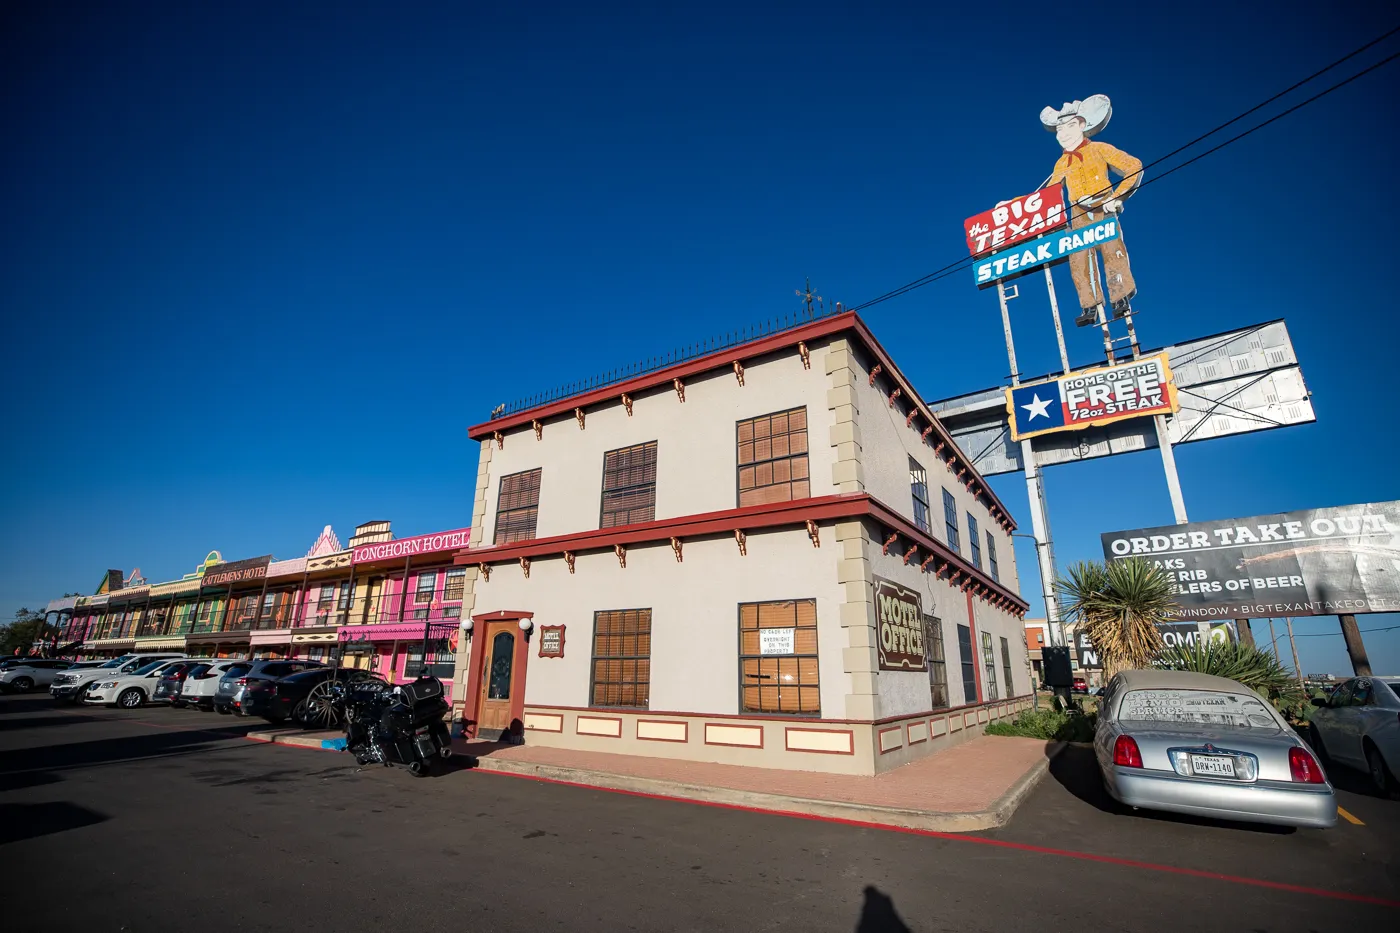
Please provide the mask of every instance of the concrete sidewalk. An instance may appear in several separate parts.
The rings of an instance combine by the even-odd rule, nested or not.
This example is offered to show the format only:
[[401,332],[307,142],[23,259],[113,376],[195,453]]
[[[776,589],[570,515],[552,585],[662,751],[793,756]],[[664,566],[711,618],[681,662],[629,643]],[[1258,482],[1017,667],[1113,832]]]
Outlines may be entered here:
[[[991,829],[1005,824],[1021,801],[1046,773],[1049,761],[1063,746],[1034,739],[980,736],[884,774],[871,777],[773,769],[487,742],[456,740],[454,748],[474,769],[633,793],[767,811],[841,819],[873,824],[949,832],[964,832]],[[327,750],[343,749],[343,738],[339,732],[306,732],[296,729],[273,729],[250,733],[248,739]]]

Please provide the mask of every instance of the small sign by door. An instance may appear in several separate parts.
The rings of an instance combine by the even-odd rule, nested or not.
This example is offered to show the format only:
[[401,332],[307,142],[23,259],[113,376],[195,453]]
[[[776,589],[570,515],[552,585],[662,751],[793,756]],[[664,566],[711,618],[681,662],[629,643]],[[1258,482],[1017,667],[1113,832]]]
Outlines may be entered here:
[[560,658],[564,657],[565,635],[565,624],[556,626],[540,626],[540,639],[538,657],[547,657]]

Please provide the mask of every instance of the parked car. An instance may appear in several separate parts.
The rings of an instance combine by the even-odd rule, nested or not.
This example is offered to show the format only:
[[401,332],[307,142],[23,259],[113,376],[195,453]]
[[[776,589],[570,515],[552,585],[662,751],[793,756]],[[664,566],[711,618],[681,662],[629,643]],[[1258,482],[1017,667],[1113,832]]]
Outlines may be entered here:
[[1106,790],[1116,800],[1125,805],[1222,819],[1321,828],[1334,826],[1337,816],[1334,791],[1315,755],[1266,699],[1235,681],[1209,675],[1177,671],[1135,670],[1119,673],[1110,682],[1100,705],[1094,748]]
[[1087,682],[1082,678],[1074,678],[1072,688],[1072,692],[1076,693],[1087,694],[1088,692]]
[[110,679],[104,674],[90,684],[82,699],[85,704],[115,706],[127,709],[135,709],[155,699],[155,692],[161,678],[168,669],[186,663],[185,658],[155,660],[129,673],[120,673]]
[[1343,682],[1325,699],[1314,699],[1315,710],[1310,718],[1309,737],[1315,751],[1328,760],[1367,771],[1376,790],[1389,796],[1400,790],[1396,777],[1400,772],[1400,678],[1359,677]]
[[0,673],[0,691],[28,692],[37,686],[48,687],[59,673],[71,667],[73,662],[65,660],[55,660],[32,658],[22,663],[6,666]]
[[338,712],[331,706],[329,688],[333,679],[348,683],[357,683],[371,679],[383,680],[369,671],[350,668],[319,667],[292,674],[274,681],[261,715],[270,722],[280,722],[289,718],[305,728],[333,728],[340,725]]
[[[221,678],[215,699],[215,709],[220,712],[237,712],[243,715],[261,715],[268,692],[266,685],[278,678],[307,669],[325,666],[319,662],[283,659],[263,659],[249,662],[250,668],[236,676],[226,675]],[[250,687],[258,696],[249,698]]]
[[178,708],[185,705],[182,695],[183,684],[192,669],[207,665],[198,659],[188,659],[166,667],[151,700],[169,702],[174,707]]
[[182,685],[181,699],[186,706],[212,711],[215,707],[215,696],[221,679],[226,673],[242,674],[251,667],[252,662],[239,659],[218,659],[206,658],[188,673]]
[[177,652],[165,652],[120,656],[104,662],[95,662],[95,666],[90,667],[72,668],[57,675],[50,686],[50,696],[60,703],[74,703],[82,701],[89,686],[100,678],[128,674],[156,660],[169,660],[185,656]]

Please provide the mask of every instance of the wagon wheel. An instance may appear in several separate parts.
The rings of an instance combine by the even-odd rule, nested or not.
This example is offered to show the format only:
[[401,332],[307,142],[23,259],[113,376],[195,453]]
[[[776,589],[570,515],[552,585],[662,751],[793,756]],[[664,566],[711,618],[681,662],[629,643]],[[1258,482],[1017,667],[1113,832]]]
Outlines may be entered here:
[[307,728],[331,729],[340,726],[340,715],[334,703],[331,683],[327,681],[315,686],[306,698],[297,705],[293,715]]

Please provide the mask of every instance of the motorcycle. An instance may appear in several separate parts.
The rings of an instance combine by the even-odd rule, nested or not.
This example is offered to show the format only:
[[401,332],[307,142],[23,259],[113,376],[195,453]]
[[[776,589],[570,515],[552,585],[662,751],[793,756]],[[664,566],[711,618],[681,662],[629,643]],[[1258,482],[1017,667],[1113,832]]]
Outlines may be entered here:
[[346,685],[340,690],[346,746],[361,766],[374,763],[405,766],[414,776],[423,777],[432,772],[437,764],[452,757],[450,733],[442,717],[450,710],[440,679],[424,674],[408,684],[392,685],[374,679]]

